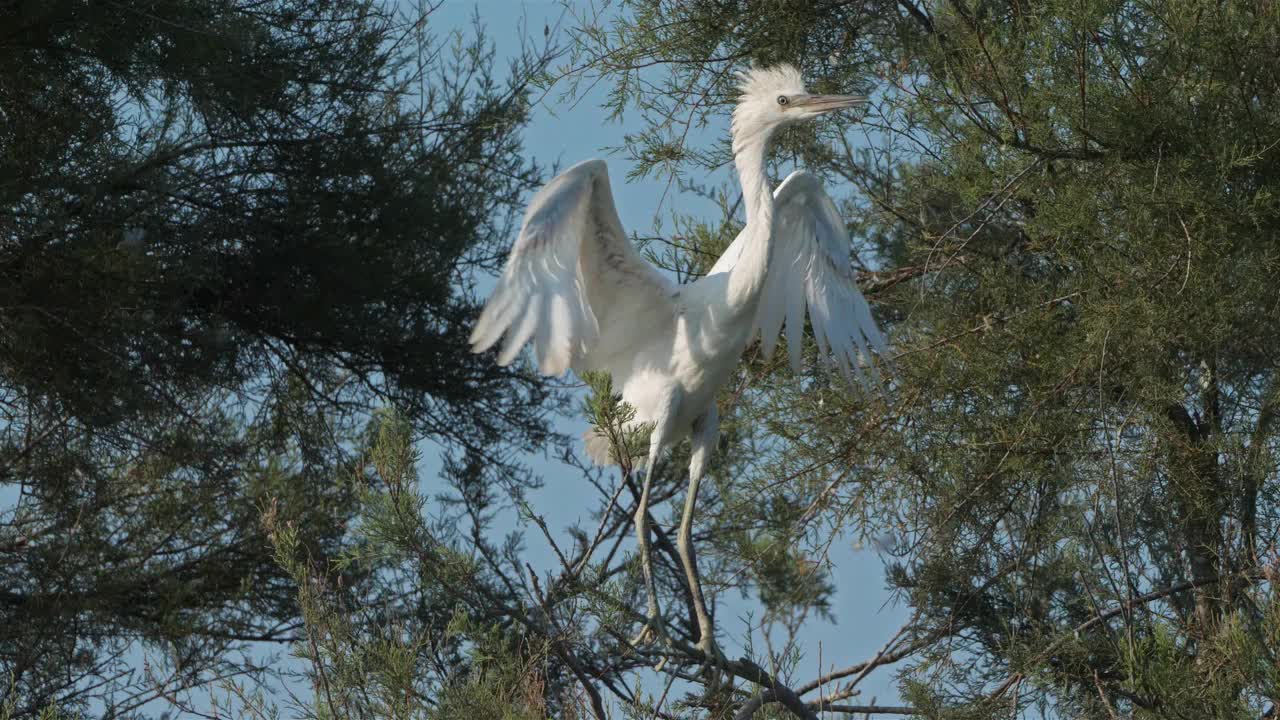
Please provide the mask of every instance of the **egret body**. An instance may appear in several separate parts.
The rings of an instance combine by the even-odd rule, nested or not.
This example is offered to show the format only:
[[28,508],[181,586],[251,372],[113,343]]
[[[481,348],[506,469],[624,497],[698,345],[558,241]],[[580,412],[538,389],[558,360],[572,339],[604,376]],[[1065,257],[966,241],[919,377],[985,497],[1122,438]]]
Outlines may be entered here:
[[[634,424],[653,423],[640,500],[634,519],[648,600],[648,621],[635,642],[662,629],[649,555],[648,508],[653,470],[664,451],[686,436],[692,441],[688,489],[677,542],[699,625],[698,648],[711,658],[718,654],[692,554],[690,535],[698,487],[718,437],[717,393],[731,376],[747,344],[758,334],[766,357],[772,353],[784,324],[791,364],[798,371],[806,307],[821,355],[834,363],[846,377],[859,376],[869,348],[883,349],[884,341],[855,282],[850,263],[850,245],[842,218],[814,175],[796,170],[773,192],[764,167],[773,132],[788,124],[865,103],[865,97],[807,94],[797,70],[787,65],[740,73],[741,96],[732,116],[734,162],[742,185],[747,224],[706,277],[677,286],[644,260],[629,242],[615,210],[605,162],[591,159],[569,168],[533,196],[501,279],[470,337],[475,352],[485,351],[507,335],[498,362],[508,365],[531,340],[539,372],[558,376],[566,370],[608,372],[624,401],[636,409]],[[599,464],[615,463],[605,439],[588,435],[587,452]]]

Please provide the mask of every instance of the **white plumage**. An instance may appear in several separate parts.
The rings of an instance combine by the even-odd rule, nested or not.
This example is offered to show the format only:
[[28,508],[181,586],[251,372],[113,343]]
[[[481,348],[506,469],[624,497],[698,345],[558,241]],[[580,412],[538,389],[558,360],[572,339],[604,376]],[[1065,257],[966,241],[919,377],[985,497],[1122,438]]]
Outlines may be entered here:
[[[488,302],[471,336],[474,351],[482,353],[506,335],[498,361],[508,365],[530,340],[540,373],[557,376],[567,369],[608,371],[623,399],[636,408],[635,423],[654,423],[646,466],[650,470],[664,451],[686,435],[693,439],[689,489],[679,536],[679,548],[699,619],[699,647],[711,658],[717,654],[688,542],[697,487],[718,436],[717,393],[732,374],[747,343],[759,334],[764,354],[771,354],[784,327],[792,367],[799,371],[806,308],[821,355],[851,379],[870,367],[869,349],[884,350],[883,339],[858,288],[850,264],[850,244],[842,218],[814,175],[797,170],[771,194],[765,171],[766,146],[777,127],[866,102],[864,97],[808,95],[795,68],[787,65],[740,74],[742,96],[733,114],[734,159],[742,181],[747,224],[706,277],[680,287],[659,273],[631,245],[616,213],[605,162],[591,159],[568,169],[534,195],[498,286]],[[635,642],[661,629],[648,554],[647,507],[652,472],[647,470],[635,522],[649,599],[649,621]],[[604,443],[588,441],[588,451],[597,462],[610,462]]]
[[[790,367],[797,373],[801,370],[802,333],[807,309],[822,360],[833,361],[846,379],[863,376],[860,358],[869,358],[869,349],[884,352],[884,340],[857,285],[851,265],[850,245],[843,219],[816,176],[799,169],[791,173],[774,193],[775,214],[773,247],[766,279],[759,298],[751,338],[759,331],[763,357],[771,357],[785,322]],[[749,236],[745,228],[711,268],[709,275],[731,271]]]

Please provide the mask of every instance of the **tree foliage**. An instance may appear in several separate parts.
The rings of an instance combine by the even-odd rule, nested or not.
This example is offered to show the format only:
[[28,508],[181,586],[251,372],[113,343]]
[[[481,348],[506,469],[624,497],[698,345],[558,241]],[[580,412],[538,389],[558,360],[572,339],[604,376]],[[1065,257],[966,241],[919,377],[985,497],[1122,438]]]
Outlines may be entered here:
[[[641,172],[718,181],[730,147],[704,128],[725,126],[738,68],[784,61],[800,64],[815,90],[871,93],[866,115],[792,128],[779,139],[774,170],[800,164],[827,177],[849,221],[864,288],[893,341],[880,389],[848,389],[813,361],[799,376],[751,351],[720,404],[725,426],[693,539],[714,609],[732,594],[749,594],[778,644],[725,637],[742,657],[704,658],[672,532],[688,446],[659,468],[650,525],[669,641],[635,647],[640,570],[629,544],[639,488],[630,461],[644,446],[607,377],[589,376],[585,414],[622,462],[621,473],[564,461],[588,518],[561,536],[536,505],[515,453],[546,447],[542,414],[557,398],[521,374],[465,353],[473,271],[490,269],[507,236],[510,205],[534,177],[512,134],[525,117],[522,85],[502,86],[484,70],[490,57],[473,47],[446,63],[375,6],[350,0],[278,3],[21,4],[9,9],[1,92],[6,290],[2,313],[7,480],[22,492],[2,534],[5,638],[0,655],[15,681],[0,709],[15,714],[93,699],[122,716],[157,694],[180,709],[199,710],[178,688],[202,684],[231,715],[338,717],[816,717],[824,713],[920,714],[928,717],[1253,718],[1273,716],[1280,691],[1278,388],[1280,225],[1280,5],[1179,0],[627,0],[612,12],[584,10],[570,29],[575,51],[555,80],[572,93],[603,81],[613,111],[638,125],[621,144]],[[886,556],[885,579],[912,619],[865,662],[805,676],[795,636],[816,615],[833,613],[829,548],[851,541],[876,543]],[[725,178],[722,218],[680,220],[664,259],[680,277],[701,274],[739,228],[735,186]],[[226,651],[251,637],[290,647],[295,699],[272,694]],[[451,447],[440,492],[418,477],[415,440],[424,434]],[[898,704],[855,704],[864,677],[887,668],[898,679]],[[153,651],[170,678],[116,677],[136,639]],[[531,544],[555,559],[534,566]],[[511,507],[524,523],[506,535]]]
[[[844,199],[851,232],[869,270],[861,277],[894,343],[883,394],[849,391],[815,366],[796,379],[777,363],[747,362],[741,371],[758,389],[724,399],[751,440],[753,461],[723,484],[706,521],[820,557],[833,534],[844,533],[890,546],[889,580],[914,622],[889,645],[905,699],[930,716],[965,717],[1041,712],[1070,717],[1259,717],[1276,703],[1279,603],[1274,582],[1279,518],[1275,423],[1280,316],[1273,278],[1280,263],[1280,84],[1272,68],[1280,42],[1280,9],[1273,3],[982,0],[765,2],[632,0],[612,19],[583,12],[569,82],[610,82],[612,110],[646,122],[623,146],[642,171],[686,178],[712,173],[727,160],[728,143],[690,141],[704,124],[722,122],[733,99],[734,71],[750,63],[797,62],[818,91],[871,92],[874,106],[862,117],[787,131],[776,155],[825,174]],[[681,236],[695,246],[674,259],[682,268],[703,269],[739,227],[728,201],[726,217]],[[715,551],[730,566],[741,565],[768,603],[779,596],[766,580],[769,553],[752,553],[737,534],[720,532]],[[817,588],[791,602],[819,604],[826,595]],[[807,682],[809,707],[823,706]]]
[[539,175],[522,153],[517,132],[527,118],[527,82],[544,58],[530,54],[514,62],[507,80],[493,74],[493,51],[484,40],[431,36],[429,11],[359,0],[236,2],[58,0],[0,4],[0,409],[0,458],[5,505],[0,528],[0,704],[19,717],[49,706],[127,718],[148,702],[215,677],[255,671],[264,658],[238,655],[248,642],[288,642],[302,625],[291,579],[276,563],[259,518],[268,503],[298,530],[295,541],[315,559],[337,557],[346,546],[360,488],[342,481],[371,408],[395,402],[418,432],[446,449],[449,477],[460,486],[500,478],[513,487],[530,482],[517,454],[545,444],[549,391],[527,375],[470,355],[466,341],[476,306],[471,285],[506,239],[515,201]]

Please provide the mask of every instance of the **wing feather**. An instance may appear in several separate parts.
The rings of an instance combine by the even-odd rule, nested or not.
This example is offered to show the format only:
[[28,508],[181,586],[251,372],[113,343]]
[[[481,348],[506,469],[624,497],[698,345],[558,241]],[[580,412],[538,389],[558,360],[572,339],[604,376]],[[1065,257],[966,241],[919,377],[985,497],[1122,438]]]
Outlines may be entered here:
[[[470,338],[473,352],[484,352],[506,336],[498,362],[506,366],[515,360],[524,346],[531,341],[538,370],[545,375],[558,375],[582,364],[599,345],[601,321],[626,325],[626,314],[673,312],[671,283],[650,266],[628,242],[614,206],[605,162],[591,159],[573,166],[552,180],[532,198],[498,284],[477,321]],[[639,342],[634,333],[611,336],[612,343]]]
[[[765,357],[771,357],[784,324],[790,365],[797,372],[801,364],[801,346],[806,310],[824,368],[834,364],[848,380],[866,381],[864,372],[876,377],[870,354],[885,354],[886,343],[857,284],[850,264],[851,249],[845,224],[831,198],[825,193],[817,177],[804,171],[793,172],[774,193],[774,242],[767,276],[762,287],[754,328],[761,333],[761,350]],[[729,271],[741,255],[745,233],[734,241],[713,267],[711,274]]]

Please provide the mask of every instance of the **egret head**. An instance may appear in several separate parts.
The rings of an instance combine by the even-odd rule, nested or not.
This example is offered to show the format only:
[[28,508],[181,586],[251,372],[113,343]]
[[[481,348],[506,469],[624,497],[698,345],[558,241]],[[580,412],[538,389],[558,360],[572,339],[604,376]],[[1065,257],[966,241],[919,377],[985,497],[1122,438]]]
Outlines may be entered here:
[[732,128],[735,151],[749,143],[766,141],[776,129],[788,124],[813,118],[831,111],[863,105],[867,102],[866,96],[844,95],[817,95],[808,93],[804,87],[799,70],[788,63],[768,68],[755,68],[738,74],[740,97],[734,112]]

